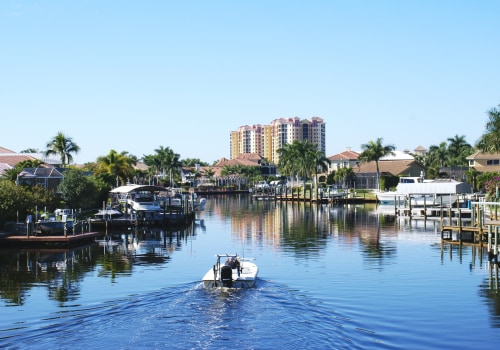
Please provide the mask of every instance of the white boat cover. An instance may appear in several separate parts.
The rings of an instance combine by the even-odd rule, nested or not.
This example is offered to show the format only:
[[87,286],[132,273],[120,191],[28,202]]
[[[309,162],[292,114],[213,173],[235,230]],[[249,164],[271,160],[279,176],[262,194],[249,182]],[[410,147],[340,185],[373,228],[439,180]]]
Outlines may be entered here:
[[453,180],[436,180],[432,181],[419,183],[399,183],[396,192],[404,194],[465,194],[472,193],[472,189],[470,184]]

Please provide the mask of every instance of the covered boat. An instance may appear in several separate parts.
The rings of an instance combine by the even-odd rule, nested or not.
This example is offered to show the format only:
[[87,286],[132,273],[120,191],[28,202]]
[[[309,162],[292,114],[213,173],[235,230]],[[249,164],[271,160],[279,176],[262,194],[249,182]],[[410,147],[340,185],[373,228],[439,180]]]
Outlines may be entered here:
[[257,265],[248,259],[242,258],[236,254],[218,254],[216,257],[216,262],[211,269],[207,271],[203,278],[203,283],[205,288],[249,288],[254,287],[257,278],[258,270]]

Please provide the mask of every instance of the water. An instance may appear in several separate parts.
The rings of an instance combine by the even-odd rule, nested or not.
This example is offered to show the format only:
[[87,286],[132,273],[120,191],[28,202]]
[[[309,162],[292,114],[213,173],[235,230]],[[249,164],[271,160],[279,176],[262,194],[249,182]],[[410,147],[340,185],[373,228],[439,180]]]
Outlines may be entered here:
[[[134,236],[129,232],[118,232],[116,245],[92,245],[64,252],[52,251],[0,251],[0,309],[0,348],[11,349],[165,349],[439,349],[443,348],[470,349],[498,344],[500,337],[500,303],[497,273],[489,267],[485,250],[477,247],[441,244],[438,222],[386,217],[374,206],[329,207],[294,203],[252,202],[245,196],[210,197],[196,224],[178,232],[140,232]],[[254,258],[260,269],[256,288],[225,293],[203,289],[200,279],[214,262],[214,254],[228,252]],[[128,238],[132,244],[118,243],[118,238]]]

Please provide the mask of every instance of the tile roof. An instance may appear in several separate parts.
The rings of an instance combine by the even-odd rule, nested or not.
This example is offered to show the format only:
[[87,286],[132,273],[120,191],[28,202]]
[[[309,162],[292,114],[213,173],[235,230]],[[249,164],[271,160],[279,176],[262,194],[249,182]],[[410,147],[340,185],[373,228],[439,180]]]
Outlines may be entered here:
[[0,147],[0,154],[9,153],[17,153],[13,151],[5,148],[4,147]]
[[242,165],[243,166],[258,166],[260,165],[260,161],[264,159],[262,157],[256,153],[244,153],[240,154],[235,158],[229,160],[226,158],[222,158],[214,165],[222,167],[227,165],[228,166]]
[[344,151],[344,152],[328,157],[329,160],[356,160],[358,159],[360,154],[356,152],[352,151]]
[[[384,161],[379,161],[379,169],[381,173],[389,173],[395,176],[406,173],[415,163],[419,164],[414,160],[388,160]],[[358,167],[353,168],[355,173],[376,173],[376,162],[364,162],[360,163]]]
[[500,159],[500,153],[490,153],[478,151],[477,151],[472,154],[469,156],[465,158],[468,160],[487,160]]
[[0,163],[4,163],[8,164],[12,166],[15,166],[16,164],[26,160],[35,160],[36,158],[32,156],[26,154],[12,153],[13,154],[3,153],[3,155],[0,151]]

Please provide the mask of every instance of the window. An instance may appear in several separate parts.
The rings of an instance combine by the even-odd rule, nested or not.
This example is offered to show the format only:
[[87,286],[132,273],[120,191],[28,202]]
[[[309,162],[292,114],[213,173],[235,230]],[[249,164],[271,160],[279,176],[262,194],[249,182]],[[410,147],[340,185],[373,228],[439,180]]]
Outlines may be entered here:
[[487,160],[487,166],[499,165],[500,164],[500,160],[496,159],[497,160]]

